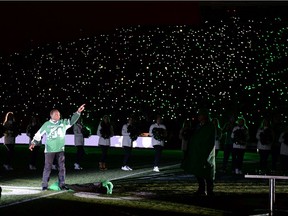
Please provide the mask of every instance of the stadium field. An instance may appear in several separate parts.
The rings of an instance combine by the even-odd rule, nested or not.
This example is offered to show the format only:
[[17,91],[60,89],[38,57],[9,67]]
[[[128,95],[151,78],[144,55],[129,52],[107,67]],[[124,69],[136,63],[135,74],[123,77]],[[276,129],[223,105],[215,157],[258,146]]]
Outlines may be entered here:
[[[98,214],[125,216],[132,216],[192,215],[263,215],[269,210],[269,180],[246,179],[243,175],[234,175],[229,172],[221,174],[220,169],[223,155],[221,151],[217,157],[217,171],[215,183],[215,196],[209,197],[198,197],[193,195],[198,186],[194,176],[183,172],[180,166],[182,155],[181,150],[164,150],[159,173],[152,171],[152,164],[154,157],[154,149],[133,149],[131,166],[134,171],[124,171],[120,170],[123,157],[123,149],[114,147],[109,150],[108,171],[98,171],[98,161],[100,157],[100,149],[96,147],[87,147],[82,170],[74,170],[73,167],[76,150],[73,146],[66,147],[66,184],[78,184],[95,183],[108,180],[114,184],[112,194],[102,194],[89,192],[61,191],[55,190],[41,191],[41,181],[44,158],[43,148],[38,159],[37,170],[33,171],[28,169],[29,150],[27,145],[16,145],[15,154],[15,160],[13,164],[14,171],[0,170],[0,185],[3,191],[0,201],[0,216],[13,215],[53,215],[70,216],[87,214],[100,215]],[[279,179],[276,184],[275,211],[274,215],[288,215],[288,194],[287,181]],[[259,158],[257,152],[246,152],[243,172],[248,173],[254,173],[257,168]],[[2,164],[6,153],[5,146],[0,145],[0,160]],[[57,171],[52,171],[50,184],[57,182]]]

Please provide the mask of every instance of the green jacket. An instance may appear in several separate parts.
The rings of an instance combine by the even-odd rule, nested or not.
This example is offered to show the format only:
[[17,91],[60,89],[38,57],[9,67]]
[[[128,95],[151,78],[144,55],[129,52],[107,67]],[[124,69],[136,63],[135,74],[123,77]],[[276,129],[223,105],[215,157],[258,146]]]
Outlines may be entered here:
[[202,126],[198,126],[192,136],[188,144],[187,149],[187,156],[185,160],[183,165],[183,169],[188,173],[192,174],[196,176],[215,179],[215,172],[216,168],[215,161],[215,127],[210,121]]
[[72,115],[71,119],[60,119],[59,121],[55,122],[54,123],[51,119],[48,121],[46,121],[36,133],[32,141],[30,142],[33,144],[39,145],[43,135],[46,134],[46,141],[44,153],[59,152],[64,151],[65,141],[65,137],[67,129],[71,127],[77,121],[81,114],[77,112]]

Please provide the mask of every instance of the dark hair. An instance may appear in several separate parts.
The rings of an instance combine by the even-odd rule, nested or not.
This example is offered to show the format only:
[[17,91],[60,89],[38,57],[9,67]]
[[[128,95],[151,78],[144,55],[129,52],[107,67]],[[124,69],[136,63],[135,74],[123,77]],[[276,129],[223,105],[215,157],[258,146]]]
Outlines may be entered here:
[[58,112],[60,111],[56,109],[52,109],[50,112],[50,116],[53,115],[54,112],[58,111]]

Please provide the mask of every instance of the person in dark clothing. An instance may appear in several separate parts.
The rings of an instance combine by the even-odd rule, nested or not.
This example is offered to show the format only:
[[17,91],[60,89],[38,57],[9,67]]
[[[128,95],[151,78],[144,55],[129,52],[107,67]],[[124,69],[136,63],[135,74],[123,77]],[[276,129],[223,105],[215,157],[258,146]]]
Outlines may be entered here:
[[211,196],[214,195],[213,189],[214,187],[215,174],[216,170],[215,159],[215,128],[213,124],[210,120],[209,113],[206,109],[201,109],[198,113],[198,117],[199,123],[194,132],[189,142],[187,150],[187,156],[185,161],[183,165],[183,169],[188,173],[195,175],[198,182],[198,189],[194,194],[200,196],[207,195]]
[[223,158],[222,168],[221,171],[225,173],[227,170],[227,168],[230,156],[232,155],[233,147],[233,142],[231,136],[233,128],[236,126],[236,120],[234,116],[230,116],[229,121],[224,124],[222,131],[222,135],[225,135],[225,139],[223,149],[224,153]]
[[5,163],[3,166],[5,170],[9,171],[13,170],[12,164],[14,159],[14,153],[15,149],[16,137],[21,134],[20,132],[20,128],[17,121],[16,122],[15,116],[13,112],[7,112],[3,123],[4,131],[4,144],[7,149],[7,155]]
[[[41,126],[41,125],[38,118],[36,116],[32,116],[30,121],[26,129],[26,134],[29,138],[29,142],[30,144],[34,136],[38,130]],[[40,145],[38,145],[34,147],[33,152],[32,150],[30,154],[29,165],[29,169],[32,170],[36,170],[36,163],[37,157],[39,153],[40,147]]]
[[285,128],[281,118],[282,118],[280,114],[279,113],[275,113],[272,118],[272,122],[271,127],[274,133],[274,140],[271,146],[272,165],[272,169],[271,172],[273,173],[277,171],[278,167],[279,160],[280,156],[280,148],[281,144],[279,141],[280,136],[284,129]]

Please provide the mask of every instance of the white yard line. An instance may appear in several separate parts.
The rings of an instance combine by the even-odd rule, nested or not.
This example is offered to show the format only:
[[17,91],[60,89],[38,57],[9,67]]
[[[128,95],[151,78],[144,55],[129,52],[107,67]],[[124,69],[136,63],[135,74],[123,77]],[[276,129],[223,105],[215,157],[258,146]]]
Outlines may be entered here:
[[16,189],[14,188],[19,189],[36,189],[37,191],[37,189],[41,190],[43,188],[39,187],[34,187],[20,186],[7,186],[3,185],[5,186],[1,185],[0,186],[3,188],[12,189]]
[[29,199],[24,200],[11,203],[3,205],[0,205],[0,208],[2,208],[15,205],[20,204],[27,202],[28,202],[39,199],[55,195],[66,192],[64,191],[60,191],[53,193],[44,195],[37,197]]

